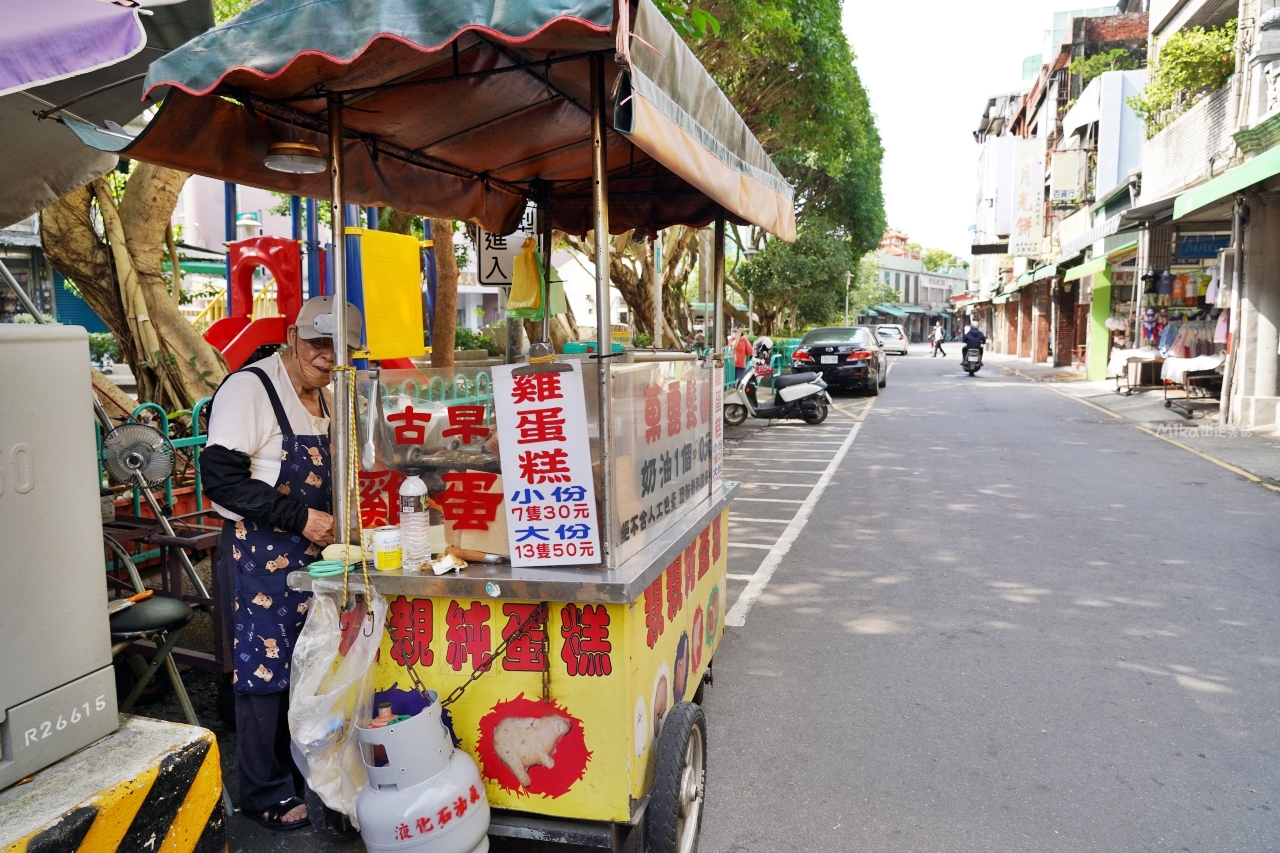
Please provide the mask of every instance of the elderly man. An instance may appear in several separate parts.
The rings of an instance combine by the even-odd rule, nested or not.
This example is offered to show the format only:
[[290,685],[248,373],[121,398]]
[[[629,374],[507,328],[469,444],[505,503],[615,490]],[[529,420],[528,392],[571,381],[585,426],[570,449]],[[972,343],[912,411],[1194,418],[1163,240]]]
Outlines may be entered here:
[[[286,333],[287,349],[227,376],[211,403],[207,444],[200,461],[205,491],[224,520],[219,571],[223,588],[235,590],[222,617],[234,634],[233,648],[240,811],[266,828],[278,831],[297,829],[309,823],[301,797],[301,777],[291,758],[287,717],[291,654],[310,603],[309,594],[287,589],[287,573],[310,564],[335,537],[329,447],[331,396],[327,391],[335,358],[332,297],[318,297],[307,301]],[[347,303],[347,347],[353,351],[360,343],[361,314]]]

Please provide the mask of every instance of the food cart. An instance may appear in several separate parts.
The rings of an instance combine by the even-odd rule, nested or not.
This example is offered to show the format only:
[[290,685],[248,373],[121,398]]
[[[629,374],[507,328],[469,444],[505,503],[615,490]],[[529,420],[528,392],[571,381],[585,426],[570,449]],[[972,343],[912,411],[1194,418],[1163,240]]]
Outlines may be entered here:
[[[478,761],[493,814],[490,835],[622,849],[694,849],[701,820],[706,724],[696,702],[723,630],[728,506],[736,486],[720,479],[722,363],[681,353],[564,355],[490,369],[363,370],[356,379],[339,351],[335,388],[334,491],[340,527],[359,502],[363,526],[390,520],[395,478],[409,466],[422,470],[453,547],[494,557],[439,576],[431,571],[370,572],[373,591],[388,602],[373,699],[409,714],[428,687],[443,698],[462,748]],[[715,344],[724,340],[723,256],[726,222],[758,225],[784,240],[796,236],[792,190],[718,87],[651,0],[532,0],[489,6],[433,0],[334,0],[305,4],[266,0],[151,66],[145,89],[168,92],[147,128],[133,140],[63,118],[84,140],[135,159],[296,195],[331,198],[335,235],[345,232],[349,204],[390,206],[413,214],[467,220],[496,235],[514,232],[530,203],[537,207],[544,263],[549,265],[552,228],[575,234],[655,233],[676,224],[716,227]],[[595,241],[596,306],[610,305],[608,241]],[[335,239],[332,252],[335,289],[348,293],[347,240]],[[610,341],[609,312],[598,309],[596,341]],[[336,311],[335,339],[344,339],[346,316]],[[296,571],[289,583],[305,589],[313,579]]]

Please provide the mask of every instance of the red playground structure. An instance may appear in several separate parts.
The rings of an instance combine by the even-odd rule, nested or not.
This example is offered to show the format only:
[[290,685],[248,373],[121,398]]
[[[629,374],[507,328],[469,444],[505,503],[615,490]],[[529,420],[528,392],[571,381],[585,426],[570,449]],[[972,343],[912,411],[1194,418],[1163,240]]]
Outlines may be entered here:
[[[228,315],[212,324],[204,335],[205,340],[221,352],[230,370],[237,370],[260,346],[283,345],[286,339],[285,330],[295,320],[303,302],[301,248],[298,241],[286,238],[262,236],[229,243],[230,267],[229,293],[230,301]],[[253,274],[258,266],[264,267],[276,282],[276,316],[253,319]]]

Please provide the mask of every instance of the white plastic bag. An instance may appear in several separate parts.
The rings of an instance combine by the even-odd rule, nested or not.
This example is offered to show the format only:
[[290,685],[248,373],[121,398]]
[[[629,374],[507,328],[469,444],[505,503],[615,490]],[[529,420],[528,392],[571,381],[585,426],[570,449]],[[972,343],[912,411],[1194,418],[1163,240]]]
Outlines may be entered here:
[[294,647],[288,719],[293,746],[306,763],[300,767],[309,785],[327,806],[345,814],[357,828],[356,800],[367,779],[354,734],[355,725],[367,726],[372,714],[375,661],[384,629],[387,606],[385,598],[375,593],[366,601],[363,583],[352,579],[347,591],[356,608],[353,640],[343,655],[344,640],[341,629],[342,579],[332,579],[313,579],[313,601],[307,621]]

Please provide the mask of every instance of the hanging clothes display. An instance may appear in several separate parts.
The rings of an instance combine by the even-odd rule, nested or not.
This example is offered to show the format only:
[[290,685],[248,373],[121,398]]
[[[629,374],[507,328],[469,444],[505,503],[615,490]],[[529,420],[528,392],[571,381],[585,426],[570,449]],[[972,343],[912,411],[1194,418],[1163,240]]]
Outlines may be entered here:
[[1213,305],[1217,303],[1219,288],[1219,268],[1216,264],[1212,266],[1206,267],[1205,272],[1208,277],[1208,282],[1205,289],[1204,298],[1208,304]]
[[1225,309],[1220,314],[1217,321],[1213,337],[1213,343],[1218,344],[1224,344],[1228,343],[1229,337],[1230,313],[1230,309]]
[[1209,320],[1201,320],[1172,325],[1166,331],[1176,330],[1172,335],[1166,356],[1178,358],[1189,358],[1204,355],[1211,355],[1215,352],[1214,341],[1215,331],[1213,322]]

